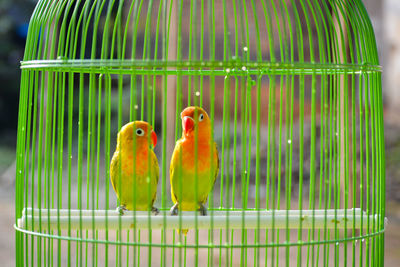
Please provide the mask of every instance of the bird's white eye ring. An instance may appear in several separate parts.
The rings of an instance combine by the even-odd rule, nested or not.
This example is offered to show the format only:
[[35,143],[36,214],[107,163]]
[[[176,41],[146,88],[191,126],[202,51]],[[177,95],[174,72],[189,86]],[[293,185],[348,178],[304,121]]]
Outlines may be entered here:
[[199,121],[203,121],[204,117],[203,113],[202,115],[201,113],[199,116]]
[[136,135],[139,136],[144,136],[144,130],[140,128],[139,128],[137,129],[136,130]]

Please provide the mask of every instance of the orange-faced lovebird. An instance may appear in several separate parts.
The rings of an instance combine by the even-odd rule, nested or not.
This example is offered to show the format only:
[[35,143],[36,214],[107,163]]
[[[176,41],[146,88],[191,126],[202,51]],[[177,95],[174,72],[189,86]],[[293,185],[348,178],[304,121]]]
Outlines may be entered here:
[[[182,211],[192,211],[199,210],[203,216],[207,214],[206,209],[204,206],[216,180],[219,169],[219,158],[216,144],[213,140],[211,128],[211,122],[209,116],[202,108],[192,106],[184,109],[181,113],[181,117],[183,130],[182,137],[176,143],[174,151],[172,156],[170,168],[171,195],[174,205],[171,209],[171,215],[178,215],[178,209]],[[188,230],[181,230],[185,235]]]

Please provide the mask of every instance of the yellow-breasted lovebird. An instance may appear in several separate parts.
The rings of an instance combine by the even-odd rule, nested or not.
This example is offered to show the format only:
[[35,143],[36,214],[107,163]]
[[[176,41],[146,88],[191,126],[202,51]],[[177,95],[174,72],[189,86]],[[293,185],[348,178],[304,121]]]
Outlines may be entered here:
[[122,127],[118,134],[116,149],[111,161],[110,172],[110,177],[113,188],[120,202],[120,206],[116,209],[123,215],[123,210],[151,210],[155,213],[159,213],[157,209],[152,206],[156,197],[157,187],[159,176],[159,167],[157,158],[152,148],[157,144],[157,136],[153,130],[152,126],[146,122],[142,121],[135,121],[128,123]]

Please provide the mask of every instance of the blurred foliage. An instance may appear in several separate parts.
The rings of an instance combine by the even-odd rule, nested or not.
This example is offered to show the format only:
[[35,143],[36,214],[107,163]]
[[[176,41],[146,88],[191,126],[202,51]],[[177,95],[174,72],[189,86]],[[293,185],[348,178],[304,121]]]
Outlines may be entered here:
[[23,56],[29,20],[35,5],[37,1],[29,0],[0,0],[0,83],[1,87],[0,92],[0,144],[14,146],[16,141],[16,135],[18,112],[20,77],[20,71],[19,66]]

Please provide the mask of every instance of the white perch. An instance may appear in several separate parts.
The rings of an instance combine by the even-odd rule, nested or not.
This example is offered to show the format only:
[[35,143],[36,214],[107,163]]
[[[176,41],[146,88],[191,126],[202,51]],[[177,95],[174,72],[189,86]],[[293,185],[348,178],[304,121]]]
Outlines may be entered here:
[[[262,215],[271,216],[274,214],[275,216],[280,215],[287,215],[291,216],[295,215],[299,216],[300,214],[305,215],[326,215],[335,215],[335,211],[337,215],[343,215],[346,213],[348,217],[354,213],[356,215],[361,215],[361,211],[360,207],[355,209],[344,209],[312,210],[264,210],[260,211],[250,210],[240,211],[236,210],[214,211],[209,210],[207,215],[211,215],[211,212],[215,216],[242,216],[243,214],[246,216],[257,216],[258,214]],[[50,216],[96,216],[106,216],[106,212],[108,216],[118,216],[119,214],[117,210],[95,210],[59,209],[61,210],[53,209],[37,209],[27,208],[22,210],[22,215],[32,215],[32,211],[36,216],[46,216],[50,213]],[[124,216],[126,215],[147,216],[152,212],[145,211],[124,211]],[[188,215],[195,215],[195,212],[184,212],[181,214]],[[169,215],[169,210],[164,212]],[[164,213],[162,210],[160,214]],[[365,211],[363,215],[366,215]]]
[[102,230],[107,229],[111,230],[124,229],[180,229],[212,229],[301,229],[346,229],[353,229],[354,226],[356,229],[377,227],[378,223],[378,215],[367,215],[359,209],[337,210],[307,210],[243,211],[214,211],[212,217],[210,210],[207,216],[196,216],[194,212],[183,212],[181,216],[172,216],[167,212],[155,215],[142,211],[137,211],[135,217],[133,211],[127,211],[122,217],[114,210],[104,211],[106,210],[72,210],[40,209],[33,209],[28,208],[23,210],[23,214],[22,218],[18,219],[18,228],[34,231],[63,230]]

